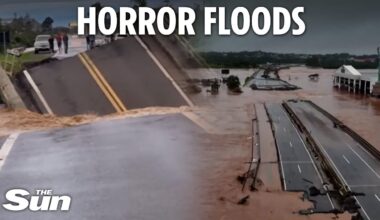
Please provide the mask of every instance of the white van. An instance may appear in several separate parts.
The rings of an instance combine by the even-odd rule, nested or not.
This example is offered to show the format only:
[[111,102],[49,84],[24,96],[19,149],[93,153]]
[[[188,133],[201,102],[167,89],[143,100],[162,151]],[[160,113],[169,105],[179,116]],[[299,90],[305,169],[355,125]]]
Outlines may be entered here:
[[38,35],[35,40],[34,46],[35,50],[35,54],[37,54],[41,51],[50,51],[49,38],[52,36],[48,35]]

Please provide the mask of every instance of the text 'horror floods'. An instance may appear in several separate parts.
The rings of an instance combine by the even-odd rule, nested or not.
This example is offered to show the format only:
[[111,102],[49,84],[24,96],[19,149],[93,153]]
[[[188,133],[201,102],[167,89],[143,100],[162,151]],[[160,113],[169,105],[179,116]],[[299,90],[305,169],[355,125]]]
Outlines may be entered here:
[[[197,13],[192,8],[186,7],[179,7],[175,9],[170,7],[164,7],[157,10],[147,7],[141,7],[137,9],[129,7],[120,7],[117,12],[113,7],[104,7],[98,12],[95,7],[91,7],[87,10],[83,7],[78,7],[78,35],[88,34],[93,35],[98,31],[105,35],[111,35],[117,33],[121,35],[154,35],[158,32],[163,35],[169,35],[173,34],[184,35],[195,35],[196,33],[194,26],[197,18]],[[252,32],[258,35],[265,35],[269,34],[278,35],[283,35],[289,33],[293,35],[301,35],[306,31],[306,26],[301,16],[304,12],[304,7],[297,7],[290,11],[282,7],[274,7],[271,9],[264,7],[258,7],[253,10],[249,10],[244,7],[236,7],[229,15],[224,7],[205,7],[203,11],[203,17],[204,35],[210,35],[214,34],[223,35],[229,35],[233,34],[240,35],[244,35]]]

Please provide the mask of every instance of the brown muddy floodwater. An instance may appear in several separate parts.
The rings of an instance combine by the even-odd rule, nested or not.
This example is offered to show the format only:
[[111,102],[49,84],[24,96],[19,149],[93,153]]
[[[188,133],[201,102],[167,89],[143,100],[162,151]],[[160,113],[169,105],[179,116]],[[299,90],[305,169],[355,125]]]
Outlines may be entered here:
[[[320,219],[333,219],[334,215],[322,215],[302,216],[297,214],[299,210],[311,207],[311,203],[301,200],[301,193],[282,192],[279,178],[263,181],[258,191],[253,193],[241,192],[241,186],[236,180],[236,176],[244,173],[247,169],[246,162],[250,160],[252,133],[252,120],[255,116],[254,109],[254,104],[281,102],[287,99],[301,98],[313,100],[345,122],[373,143],[377,144],[376,135],[363,135],[366,131],[371,129],[370,122],[374,128],[376,124],[371,118],[375,117],[380,120],[372,106],[378,100],[365,98],[366,102],[360,102],[358,98],[335,91],[332,87],[332,70],[297,68],[281,71],[280,76],[291,83],[304,88],[296,91],[264,91],[252,90],[248,87],[243,87],[243,94],[231,94],[223,84],[218,95],[212,95],[206,91],[210,88],[203,87],[202,92],[191,96],[197,107],[192,111],[198,118],[198,124],[208,124],[204,127],[211,128],[211,142],[202,154],[210,159],[205,166],[207,183],[202,188],[202,193],[206,197],[199,200],[207,207],[207,219],[283,219],[287,220]],[[194,79],[200,79],[221,77],[219,69],[199,69],[189,71],[189,75]],[[253,73],[253,69],[249,70],[233,69],[230,73],[238,76],[243,83],[245,78]],[[247,194],[251,196],[248,206],[238,206],[235,202]],[[357,120],[352,116],[357,116],[359,112],[369,118],[362,126],[358,126]],[[321,75],[319,82],[309,81],[308,74],[317,73]],[[264,133],[260,132],[260,139],[266,139],[272,136],[270,129]],[[273,165],[273,169],[266,169],[266,172],[279,172],[278,167]],[[339,215],[339,219],[351,219],[350,215]]]
[[[192,181],[197,182],[196,189],[189,189],[189,193],[193,193],[200,196],[197,200],[192,202],[197,206],[201,206],[201,210],[191,210],[200,213],[200,219],[258,219],[275,220],[279,219],[290,220],[315,220],[334,219],[335,215],[322,215],[302,216],[297,214],[299,210],[311,207],[311,202],[301,201],[301,193],[284,192],[278,187],[270,187],[270,185],[282,185],[273,183],[264,182],[259,191],[252,193],[247,191],[241,192],[241,184],[237,182],[236,177],[246,171],[251,152],[252,130],[251,120],[255,117],[254,110],[254,104],[280,102],[287,99],[299,98],[312,100],[336,116],[374,145],[380,149],[380,137],[376,133],[380,119],[380,100],[362,96],[357,96],[338,91],[332,88],[332,74],[335,70],[309,69],[300,67],[281,71],[280,76],[291,83],[303,88],[295,91],[255,91],[246,86],[241,94],[230,94],[225,85],[222,86],[218,95],[212,95],[205,90],[209,88],[203,88],[201,93],[190,96],[197,106],[195,108],[167,109],[154,108],[129,112],[133,117],[155,114],[192,113],[191,118],[199,124],[204,124],[211,131],[200,138],[201,146],[191,150],[191,158],[195,158],[189,168],[197,171]],[[16,130],[32,130],[36,128],[45,128],[69,126],[100,120],[97,116],[79,116],[67,118],[57,118],[49,116],[43,116],[28,112],[13,112],[5,110],[0,110],[0,134],[8,134]],[[189,72],[192,78],[196,79],[220,77],[220,70],[197,69]],[[243,83],[246,77],[252,74],[254,70],[242,70],[231,70],[231,74],[238,75]],[[235,203],[247,195],[251,195],[248,204],[240,206]],[[320,73],[320,81],[309,81],[308,74]],[[338,217],[343,220],[350,219],[350,215],[346,214]],[[272,135],[271,131],[260,135],[263,139],[267,135]],[[126,117],[114,115],[108,118]],[[275,168],[273,172],[279,172]],[[169,188],[167,193],[171,193]]]
[[[223,85],[218,95],[210,95],[204,87],[202,93],[193,96],[196,103],[202,106],[210,107],[216,111],[223,111],[227,113],[225,118],[233,118],[230,120],[222,121],[218,123],[223,123],[223,127],[229,127],[236,130],[239,123],[234,121],[247,115],[246,111],[255,103],[267,103],[280,102],[287,99],[310,99],[331,113],[366,139],[373,145],[380,149],[380,135],[375,131],[380,128],[380,99],[362,95],[355,95],[346,91],[333,88],[332,81],[332,75],[336,70],[319,69],[315,69],[303,67],[296,67],[279,71],[280,77],[290,83],[303,88],[295,91],[264,91],[252,90],[248,87],[243,88],[243,93],[239,95],[230,94]],[[220,69],[204,70],[199,70],[190,71],[191,78],[207,78],[220,77]],[[239,76],[243,83],[245,78],[253,73],[255,69],[232,69],[231,74]],[[308,75],[317,73],[321,76],[318,81],[313,81],[309,80]]]

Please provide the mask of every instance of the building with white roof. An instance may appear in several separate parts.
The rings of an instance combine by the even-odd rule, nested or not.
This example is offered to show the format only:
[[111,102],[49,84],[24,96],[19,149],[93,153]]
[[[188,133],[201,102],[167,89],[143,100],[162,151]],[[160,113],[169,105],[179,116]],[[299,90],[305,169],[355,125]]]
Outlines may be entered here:
[[347,89],[349,92],[367,94],[372,94],[373,88],[377,81],[378,71],[377,69],[373,69],[357,70],[353,66],[349,65],[344,65],[337,69],[333,76],[334,80],[333,82],[334,86],[340,89]]

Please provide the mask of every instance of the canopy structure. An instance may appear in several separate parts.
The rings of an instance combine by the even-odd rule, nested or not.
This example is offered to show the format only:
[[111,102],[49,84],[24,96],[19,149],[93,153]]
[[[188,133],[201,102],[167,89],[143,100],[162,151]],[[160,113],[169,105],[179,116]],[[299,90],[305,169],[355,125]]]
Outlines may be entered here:
[[367,94],[371,94],[373,90],[373,87],[377,81],[378,77],[378,70],[356,70],[353,66],[349,65],[344,65],[337,69],[333,76],[334,77],[333,86],[342,89],[346,89],[350,92]]

